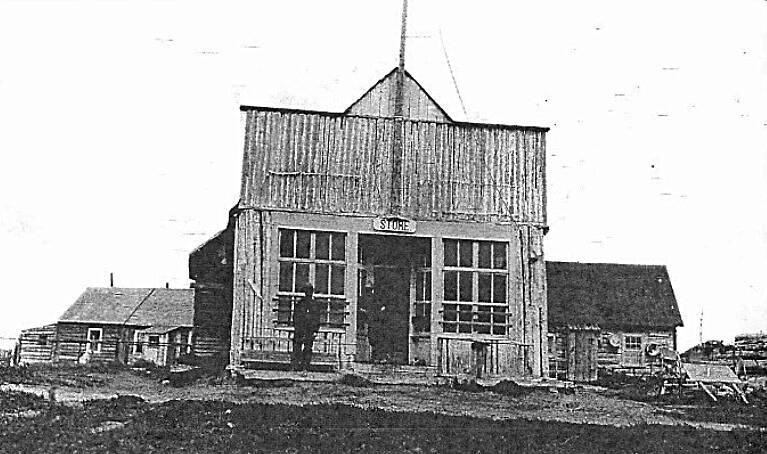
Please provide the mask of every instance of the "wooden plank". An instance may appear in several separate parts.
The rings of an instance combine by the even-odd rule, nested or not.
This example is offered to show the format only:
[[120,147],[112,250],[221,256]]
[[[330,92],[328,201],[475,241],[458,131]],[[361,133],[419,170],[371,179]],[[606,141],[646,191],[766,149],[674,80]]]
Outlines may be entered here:
[[725,385],[730,387],[741,399],[745,404],[749,403],[744,393],[743,392],[737,385],[730,383],[730,384]]
[[707,388],[705,384],[701,382],[697,382],[698,386],[716,403],[717,399],[715,395]]

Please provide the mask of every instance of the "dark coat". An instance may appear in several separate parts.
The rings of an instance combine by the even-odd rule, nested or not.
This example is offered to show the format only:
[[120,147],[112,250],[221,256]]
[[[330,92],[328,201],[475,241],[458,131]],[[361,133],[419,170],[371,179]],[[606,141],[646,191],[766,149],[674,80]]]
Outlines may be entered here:
[[325,311],[323,305],[310,296],[305,296],[295,303],[294,314],[294,326],[297,331],[299,330],[310,333],[316,333],[319,329],[321,322],[321,318]]

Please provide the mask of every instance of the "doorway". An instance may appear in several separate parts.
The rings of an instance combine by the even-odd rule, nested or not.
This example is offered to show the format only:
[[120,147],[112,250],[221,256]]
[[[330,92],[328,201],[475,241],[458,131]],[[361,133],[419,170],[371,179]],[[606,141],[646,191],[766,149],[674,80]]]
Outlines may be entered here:
[[409,362],[410,338],[412,331],[411,320],[413,312],[415,292],[415,269],[430,263],[431,247],[430,239],[390,235],[360,235],[358,255],[359,259],[357,327],[358,360],[379,363],[405,364]]

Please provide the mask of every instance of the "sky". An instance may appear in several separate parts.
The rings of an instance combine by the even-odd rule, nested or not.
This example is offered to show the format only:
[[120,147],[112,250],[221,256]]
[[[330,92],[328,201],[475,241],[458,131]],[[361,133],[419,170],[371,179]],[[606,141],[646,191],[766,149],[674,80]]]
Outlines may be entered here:
[[[188,287],[188,253],[226,226],[227,212],[238,200],[244,129],[239,104],[342,111],[398,62],[401,1],[251,1],[233,2],[157,1],[0,1],[0,280],[0,338],[15,338],[21,329],[54,322],[87,286],[108,286],[110,271],[119,287]],[[410,0],[406,67],[454,119],[551,127],[547,140],[548,215],[551,229],[545,240],[546,260],[667,265],[685,326],[679,330],[680,348],[685,349],[697,343],[703,313],[703,338],[731,341],[736,334],[767,329],[767,2],[690,0],[629,2],[603,1],[478,1]]]

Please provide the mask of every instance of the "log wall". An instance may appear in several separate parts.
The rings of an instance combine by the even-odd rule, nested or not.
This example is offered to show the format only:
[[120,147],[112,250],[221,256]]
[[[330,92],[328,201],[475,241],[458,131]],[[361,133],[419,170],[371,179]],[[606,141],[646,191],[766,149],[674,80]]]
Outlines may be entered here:
[[19,340],[19,364],[43,363],[52,361],[56,335],[56,324],[22,331]]
[[57,346],[55,355],[55,360],[62,361],[77,361],[86,350],[87,344],[87,333],[89,328],[102,328],[102,332],[101,351],[91,354],[89,361],[114,361],[118,359],[118,345],[124,349],[131,336],[123,335],[124,328],[120,325],[96,324],[59,323],[57,326]]

